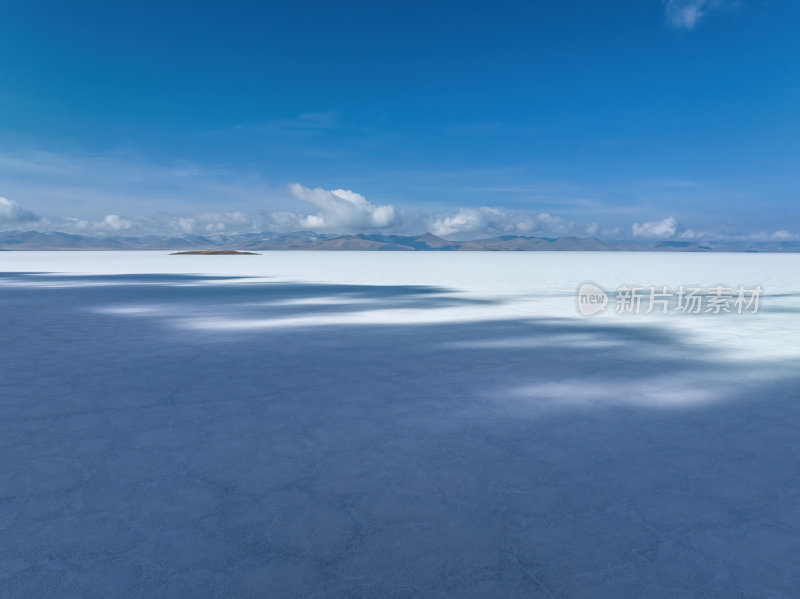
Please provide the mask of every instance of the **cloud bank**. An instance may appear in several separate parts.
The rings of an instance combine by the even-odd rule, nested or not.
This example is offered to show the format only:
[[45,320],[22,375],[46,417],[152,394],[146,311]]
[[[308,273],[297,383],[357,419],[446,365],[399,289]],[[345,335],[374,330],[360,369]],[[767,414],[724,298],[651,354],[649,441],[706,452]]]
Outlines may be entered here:
[[477,208],[460,207],[450,212],[436,214],[399,210],[390,204],[379,205],[369,201],[362,195],[351,190],[311,188],[295,183],[288,188],[291,195],[316,209],[310,213],[283,211],[245,212],[241,211],[121,216],[113,213],[94,219],[71,216],[61,217],[41,216],[4,197],[0,197],[0,230],[18,230],[59,231],[78,234],[133,236],[154,234],[169,235],[199,235],[213,238],[246,233],[288,233],[302,230],[335,234],[365,232],[380,230],[397,234],[417,234],[429,232],[441,237],[458,240],[507,235],[546,237],[561,237],[569,235],[617,240],[624,229],[631,232],[621,238],[668,239],[672,238],[695,241],[751,241],[796,242],[800,235],[787,229],[748,233],[734,230],[723,233],[682,227],[674,216],[641,223],[635,222],[629,227],[622,224],[571,221],[547,212],[514,212],[488,206]]

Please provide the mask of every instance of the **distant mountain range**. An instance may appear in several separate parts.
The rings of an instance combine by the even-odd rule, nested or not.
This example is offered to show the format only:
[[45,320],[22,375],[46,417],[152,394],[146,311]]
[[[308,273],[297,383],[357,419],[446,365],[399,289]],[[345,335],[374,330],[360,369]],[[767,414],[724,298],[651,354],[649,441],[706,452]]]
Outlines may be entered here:
[[735,251],[756,252],[800,252],[800,241],[743,242],[718,241],[710,242],[672,241],[644,242],[624,241],[605,241],[595,238],[582,238],[570,236],[555,238],[509,235],[465,241],[447,240],[429,233],[414,236],[373,234],[344,235],[322,234],[306,231],[284,234],[267,232],[259,233],[205,236],[193,235],[168,236],[150,235],[137,237],[76,235],[61,232],[11,231],[0,231],[0,250],[214,250],[267,251],[271,250],[342,251],[658,251],[681,252]]

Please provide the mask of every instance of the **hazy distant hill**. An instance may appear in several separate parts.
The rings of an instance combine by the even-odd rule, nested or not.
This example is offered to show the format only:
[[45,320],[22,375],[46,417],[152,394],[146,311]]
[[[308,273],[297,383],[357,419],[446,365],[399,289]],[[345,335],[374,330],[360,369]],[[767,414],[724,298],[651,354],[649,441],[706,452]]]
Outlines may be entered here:
[[800,252],[800,242],[715,242],[665,241],[655,242],[605,241],[595,238],[582,238],[570,236],[554,238],[509,235],[465,241],[448,240],[429,233],[414,236],[373,234],[342,235],[322,234],[306,231],[283,234],[268,232],[207,237],[195,235],[165,236],[152,235],[137,237],[76,235],[61,232],[11,231],[0,231],[0,250],[234,250],[379,251],[640,251],[695,252],[722,251],[771,252]]

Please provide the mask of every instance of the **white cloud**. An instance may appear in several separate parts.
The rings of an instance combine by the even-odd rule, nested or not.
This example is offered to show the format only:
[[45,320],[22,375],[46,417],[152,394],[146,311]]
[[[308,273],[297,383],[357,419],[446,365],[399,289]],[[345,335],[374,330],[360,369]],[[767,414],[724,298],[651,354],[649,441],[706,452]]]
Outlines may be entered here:
[[193,215],[177,217],[172,222],[173,228],[181,233],[190,234],[194,233],[199,234],[229,232],[256,232],[259,228],[259,220],[239,211],[223,213],[204,213]]
[[632,232],[634,236],[653,238],[666,238],[674,236],[678,229],[678,221],[673,217],[669,217],[659,221],[646,222],[642,224],[634,223],[632,226]]
[[132,226],[132,222],[115,214],[108,214],[97,226],[98,229],[104,229],[114,231],[129,230]]
[[442,215],[433,217],[429,228],[433,234],[444,237],[455,234],[462,233],[471,233],[488,228],[489,219],[486,210],[467,209],[461,208],[456,214],[448,215]]
[[269,214],[264,230],[267,230],[280,233],[284,233],[297,231],[300,227],[300,221],[302,217],[290,212],[273,212]]
[[800,240],[800,235],[791,232],[787,230],[778,230],[772,233],[764,231],[749,233],[738,233],[730,234],[690,229],[688,229],[680,234],[680,238],[695,240],[723,241],[732,242],[745,242],[750,241],[754,242],[787,241],[793,241]]
[[793,234],[786,230],[778,230],[770,236],[771,240],[780,241],[787,241],[792,240],[797,238],[797,236]]
[[721,0],[664,0],[665,12],[665,16],[668,22],[675,27],[690,30],[694,28],[697,23],[708,11],[718,7],[722,4]]
[[693,229],[688,229],[681,233],[680,237],[684,239],[701,239],[707,236],[707,233],[703,231],[696,231]]
[[428,227],[432,233],[443,237],[473,233],[490,234],[507,234],[524,235],[536,232],[543,234],[554,234],[561,235],[569,233],[572,226],[558,217],[545,213],[537,215],[518,213],[511,213],[491,207],[481,207],[480,209],[462,208],[456,213],[447,215],[436,215],[429,220]]
[[74,217],[67,217],[60,221],[51,221],[47,219],[42,220],[42,230],[55,230],[78,233],[111,232],[116,232],[127,231],[134,228],[134,222],[115,214],[108,214],[102,220],[93,222],[88,220]]
[[181,217],[177,219],[177,226],[181,232],[186,233],[193,233],[195,225],[195,220],[190,217]]
[[395,225],[398,221],[396,211],[392,205],[377,205],[367,201],[365,197],[349,190],[340,189],[328,190],[321,188],[308,188],[293,182],[289,187],[291,193],[297,198],[314,206],[320,212],[299,218],[299,227],[307,229],[340,230],[356,231],[357,230],[386,228]]
[[38,215],[22,208],[15,202],[4,197],[0,197],[0,225],[16,225],[28,222],[33,222],[41,219]]

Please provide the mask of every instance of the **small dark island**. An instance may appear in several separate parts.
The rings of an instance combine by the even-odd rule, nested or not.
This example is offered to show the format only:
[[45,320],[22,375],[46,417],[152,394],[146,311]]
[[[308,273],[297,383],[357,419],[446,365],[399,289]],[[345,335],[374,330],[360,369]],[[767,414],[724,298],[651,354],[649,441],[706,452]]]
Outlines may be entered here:
[[261,255],[254,252],[239,251],[233,250],[195,250],[191,251],[186,251],[174,252],[170,255]]

